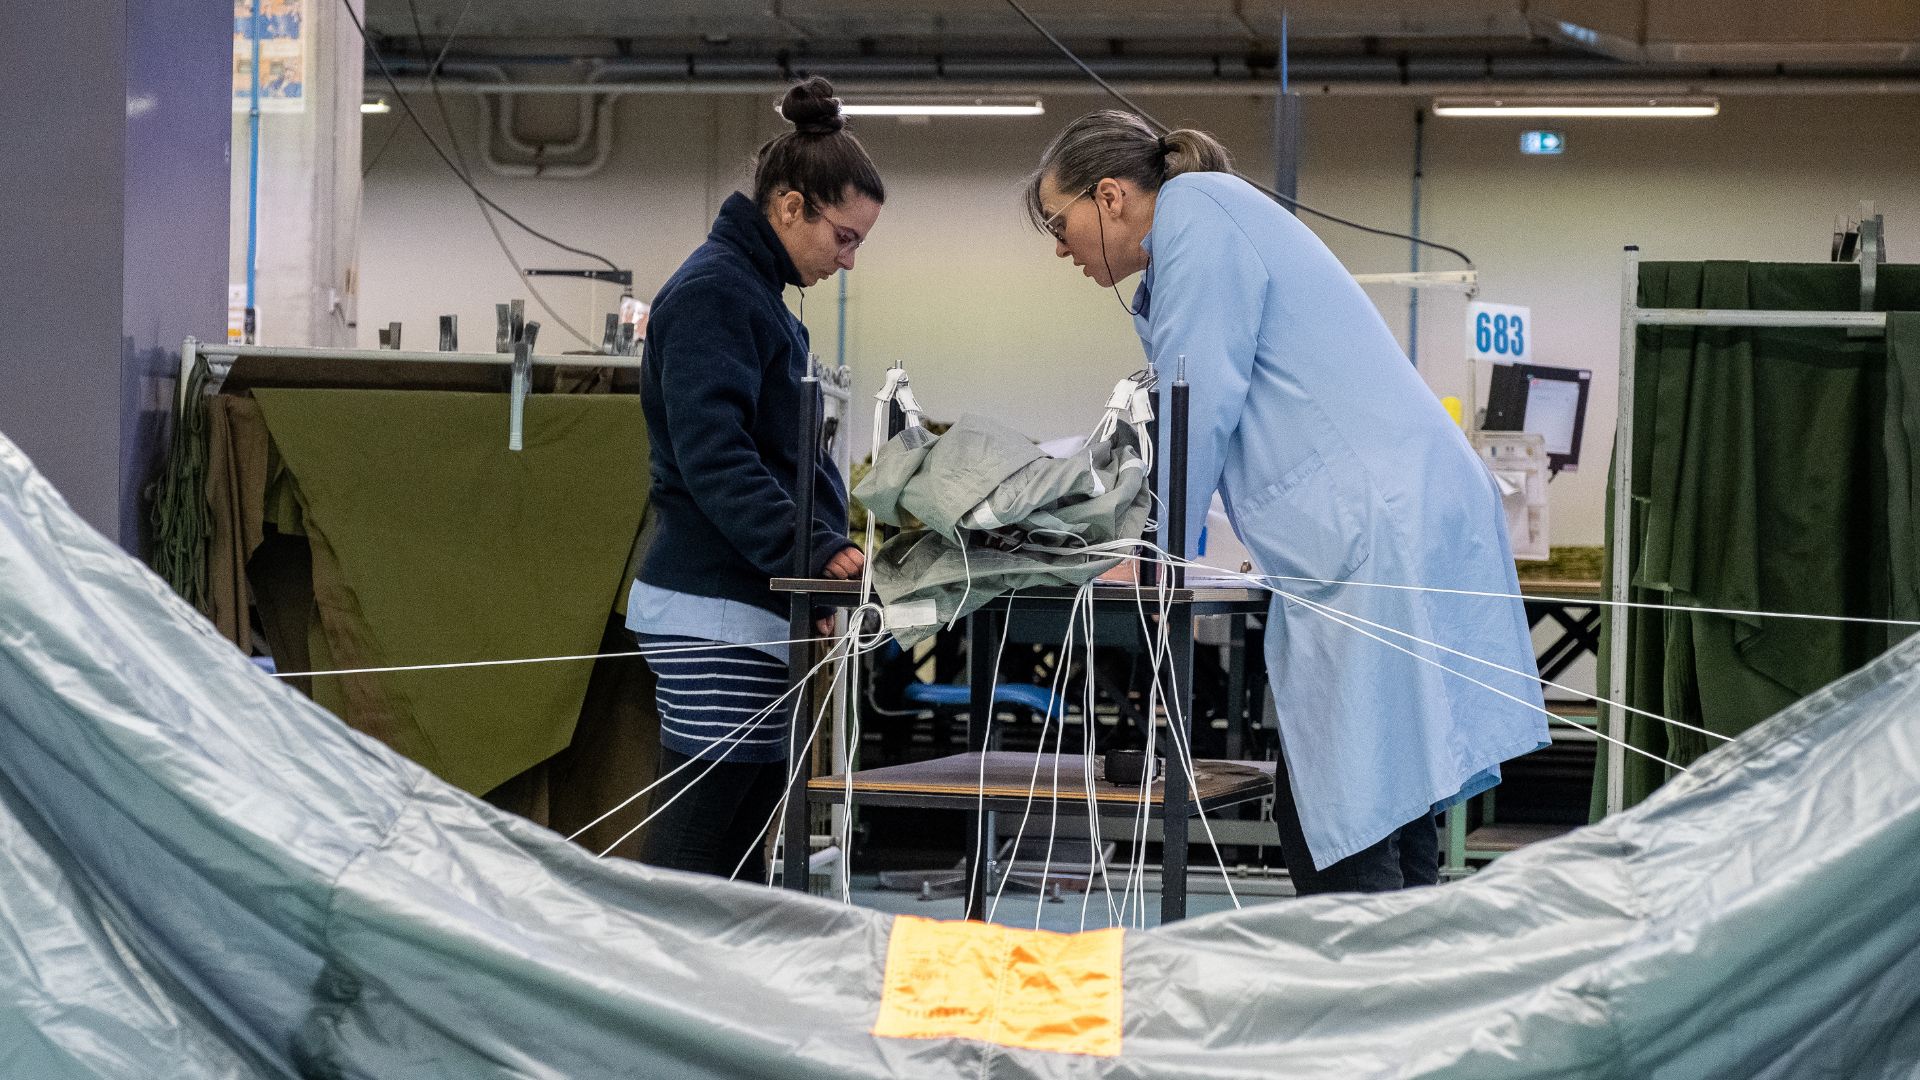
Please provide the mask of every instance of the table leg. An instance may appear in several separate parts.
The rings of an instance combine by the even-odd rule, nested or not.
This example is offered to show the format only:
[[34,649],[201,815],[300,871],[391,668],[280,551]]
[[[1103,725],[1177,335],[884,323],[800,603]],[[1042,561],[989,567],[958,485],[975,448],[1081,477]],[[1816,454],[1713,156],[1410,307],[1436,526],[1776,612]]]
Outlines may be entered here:
[[[969,686],[971,697],[965,742],[970,752],[985,753],[989,748],[988,730],[993,712],[997,673],[994,669],[994,654],[997,642],[997,616],[981,610],[969,617]],[[993,849],[993,814],[969,812],[971,842],[969,848],[967,911],[975,918],[985,918],[985,896],[992,871]]]
[[802,642],[813,636],[810,596],[797,592],[791,597],[789,661],[789,686],[798,688],[790,708],[788,745],[790,782],[782,827],[783,849],[783,885],[789,889],[807,892],[810,888],[810,809],[807,796],[811,760],[804,744],[812,723],[811,646]]
[[1242,760],[1245,756],[1245,737],[1250,716],[1247,700],[1246,619],[1244,613],[1230,616],[1228,679],[1226,698],[1226,757],[1231,760]]
[[1162,925],[1185,918],[1187,902],[1188,834],[1191,779],[1185,756],[1172,738],[1177,724],[1181,742],[1190,749],[1193,735],[1193,625],[1190,607],[1176,603],[1169,612],[1169,740],[1164,752],[1167,762],[1164,791],[1161,920]]

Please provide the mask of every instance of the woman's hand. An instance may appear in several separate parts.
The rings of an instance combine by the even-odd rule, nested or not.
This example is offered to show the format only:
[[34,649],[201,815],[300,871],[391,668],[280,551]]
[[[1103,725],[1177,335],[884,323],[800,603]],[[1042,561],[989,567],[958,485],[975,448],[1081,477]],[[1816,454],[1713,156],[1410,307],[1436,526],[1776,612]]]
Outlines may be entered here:
[[866,560],[863,552],[856,546],[848,546],[837,553],[826,565],[824,569],[825,576],[832,579],[850,579],[859,575],[864,568]]
[[1125,560],[1100,575],[1097,580],[1103,582],[1129,584],[1135,583],[1137,579],[1137,563],[1132,560]]
[[[865,567],[865,556],[861,549],[856,546],[849,546],[842,549],[831,558],[824,568],[824,576],[833,579],[851,579],[859,575]],[[815,626],[822,638],[833,637],[834,619],[832,615],[816,620]]]

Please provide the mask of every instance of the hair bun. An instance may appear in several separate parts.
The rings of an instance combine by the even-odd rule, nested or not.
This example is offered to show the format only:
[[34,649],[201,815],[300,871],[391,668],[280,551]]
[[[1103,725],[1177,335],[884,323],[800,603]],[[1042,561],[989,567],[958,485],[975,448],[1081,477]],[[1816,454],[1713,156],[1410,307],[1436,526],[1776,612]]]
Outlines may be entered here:
[[841,131],[845,125],[840,99],[834,96],[832,84],[822,76],[812,76],[790,88],[781,102],[780,111],[783,117],[793,124],[798,133],[809,135],[829,135]]

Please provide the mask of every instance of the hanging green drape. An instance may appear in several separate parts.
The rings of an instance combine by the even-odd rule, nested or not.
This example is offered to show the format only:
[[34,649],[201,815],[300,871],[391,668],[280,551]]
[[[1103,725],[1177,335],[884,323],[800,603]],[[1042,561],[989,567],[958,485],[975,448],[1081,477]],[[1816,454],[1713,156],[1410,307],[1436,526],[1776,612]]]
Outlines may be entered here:
[[[524,451],[506,449],[506,395],[425,391],[256,389],[270,436],[292,480],[312,554],[313,616],[307,635],[311,662],[320,667],[360,667],[593,654],[627,582],[622,578],[645,505],[645,434],[637,397],[599,394],[535,394],[526,402]],[[462,788],[482,793],[568,747],[587,692],[591,661],[340,676],[313,680],[315,700]]]
[[[1631,567],[1632,601],[1676,606],[1888,618],[1913,618],[1917,603],[1916,467],[1920,458],[1920,315],[1893,315],[1885,335],[1857,336],[1844,329],[1641,327],[1636,346]],[[1627,705],[1731,737],[1879,654],[1905,634],[1889,626],[1644,609],[1608,613],[1629,620]],[[1641,265],[1639,304],[1645,307],[1832,311],[1859,309],[1859,268],[1853,264],[1649,263]],[[1625,724],[1631,746],[1684,766],[1721,741],[1630,713]],[[1920,266],[1881,266],[1875,306],[1897,312],[1920,309]],[[1625,754],[1625,803],[1632,806],[1667,779],[1672,770],[1640,754]],[[1603,811],[1607,767],[1602,753],[1593,795],[1595,817]],[[1610,651],[1603,647],[1598,670],[1603,696],[1608,683]]]

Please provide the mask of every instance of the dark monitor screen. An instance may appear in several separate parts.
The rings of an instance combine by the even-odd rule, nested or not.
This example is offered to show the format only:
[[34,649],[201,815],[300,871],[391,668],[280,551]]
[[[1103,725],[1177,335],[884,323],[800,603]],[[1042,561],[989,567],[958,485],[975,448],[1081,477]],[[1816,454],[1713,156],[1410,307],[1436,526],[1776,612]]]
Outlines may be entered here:
[[1577,470],[1591,378],[1591,371],[1524,364],[1495,365],[1483,429],[1491,431],[1524,431],[1542,434],[1552,471]]

